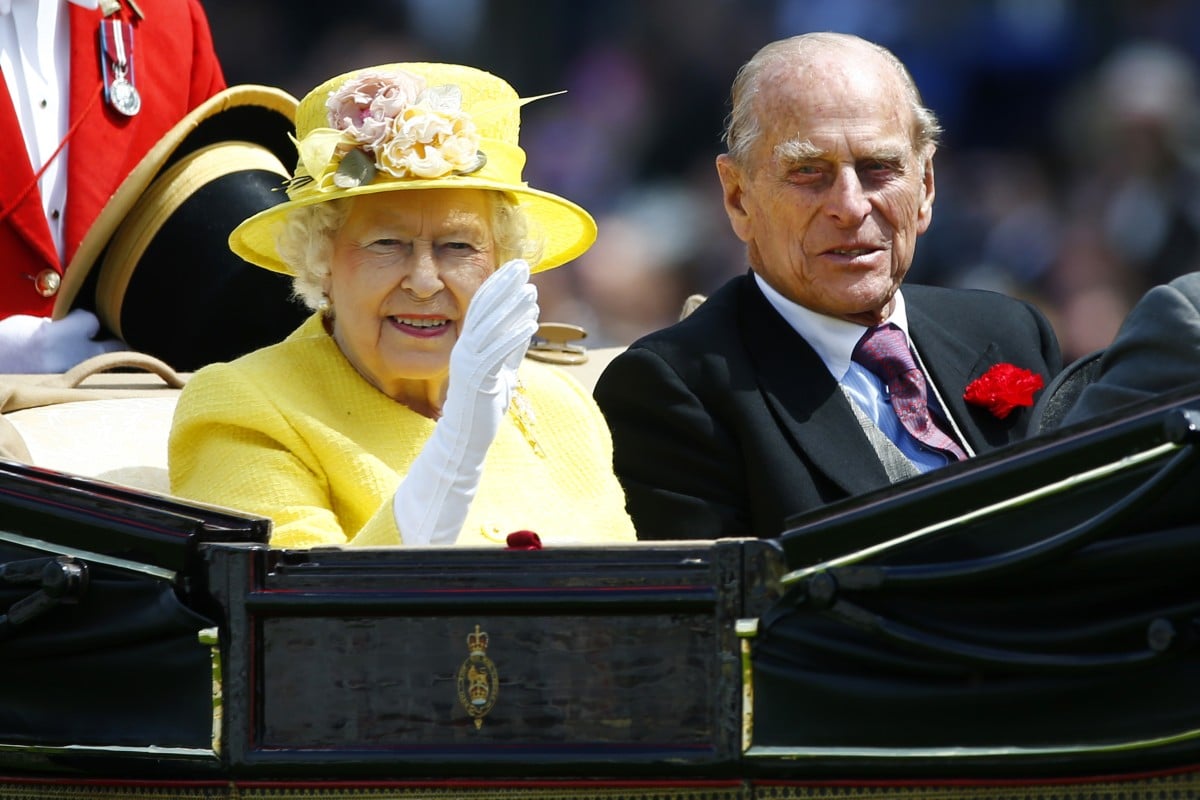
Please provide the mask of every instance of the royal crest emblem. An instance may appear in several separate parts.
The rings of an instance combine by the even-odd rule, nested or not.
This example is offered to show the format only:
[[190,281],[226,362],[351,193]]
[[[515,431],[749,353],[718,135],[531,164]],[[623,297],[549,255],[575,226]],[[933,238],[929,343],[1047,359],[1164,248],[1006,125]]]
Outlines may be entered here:
[[467,635],[468,656],[460,666],[457,677],[458,699],[477,729],[481,728],[484,718],[494,706],[498,695],[499,681],[497,668],[487,655],[489,636],[477,623],[474,631]]

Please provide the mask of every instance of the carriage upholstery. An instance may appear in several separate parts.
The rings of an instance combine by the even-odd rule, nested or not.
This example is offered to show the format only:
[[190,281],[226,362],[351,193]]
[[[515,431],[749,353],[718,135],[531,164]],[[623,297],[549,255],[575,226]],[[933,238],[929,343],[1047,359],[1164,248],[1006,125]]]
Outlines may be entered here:
[[11,460],[155,492],[167,492],[166,440],[177,397],[187,377],[154,357],[138,353],[111,353],[92,358],[66,373],[47,375],[0,375],[0,455]]

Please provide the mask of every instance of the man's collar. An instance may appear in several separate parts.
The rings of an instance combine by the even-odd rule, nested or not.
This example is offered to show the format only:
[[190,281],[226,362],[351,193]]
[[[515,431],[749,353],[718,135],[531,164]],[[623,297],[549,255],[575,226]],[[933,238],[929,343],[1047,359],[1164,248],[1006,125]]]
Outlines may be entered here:
[[[766,299],[794,330],[802,336],[816,352],[836,379],[841,380],[849,368],[853,349],[865,329],[862,325],[815,312],[788,299],[772,287],[758,273],[751,273]],[[906,308],[902,292],[897,289],[893,311],[886,321],[896,324],[908,335],[908,326]]]

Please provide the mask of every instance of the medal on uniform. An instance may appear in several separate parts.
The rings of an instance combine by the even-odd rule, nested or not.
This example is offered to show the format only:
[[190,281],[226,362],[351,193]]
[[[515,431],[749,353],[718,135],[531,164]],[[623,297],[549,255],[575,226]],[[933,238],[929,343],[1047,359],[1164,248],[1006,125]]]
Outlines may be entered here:
[[135,82],[133,57],[134,31],[132,26],[118,18],[105,18],[101,20],[100,35],[102,69],[106,101],[119,113],[131,117],[139,113],[141,101]]

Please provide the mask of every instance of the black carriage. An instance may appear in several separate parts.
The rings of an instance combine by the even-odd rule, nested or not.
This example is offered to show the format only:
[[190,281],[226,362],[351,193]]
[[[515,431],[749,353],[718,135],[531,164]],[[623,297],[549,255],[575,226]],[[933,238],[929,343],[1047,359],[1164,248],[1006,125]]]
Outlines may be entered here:
[[269,548],[267,521],[12,462],[0,462],[0,792],[5,797],[209,797],[937,798],[1200,797],[1200,466],[1200,396],[1182,392],[1135,413],[1057,432],[795,519],[776,539],[701,541],[534,550]]

